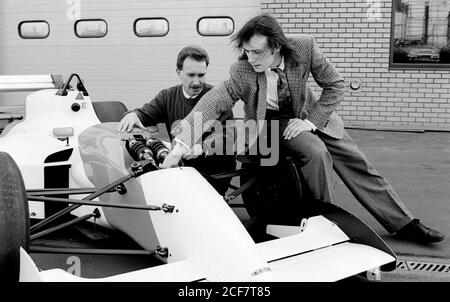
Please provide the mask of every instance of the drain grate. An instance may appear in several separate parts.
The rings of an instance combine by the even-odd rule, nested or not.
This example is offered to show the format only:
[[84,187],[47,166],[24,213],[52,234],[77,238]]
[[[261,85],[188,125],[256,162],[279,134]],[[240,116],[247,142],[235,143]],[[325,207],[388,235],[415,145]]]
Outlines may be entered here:
[[399,270],[415,272],[419,272],[442,273],[450,273],[450,264],[433,263],[427,262],[414,261],[404,260],[398,260],[396,269]]

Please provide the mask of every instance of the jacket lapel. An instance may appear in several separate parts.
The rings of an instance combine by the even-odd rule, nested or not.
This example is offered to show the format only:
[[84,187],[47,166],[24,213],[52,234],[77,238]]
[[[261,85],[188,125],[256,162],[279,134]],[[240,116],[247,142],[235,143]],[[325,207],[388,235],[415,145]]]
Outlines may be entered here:
[[288,82],[292,100],[293,106],[293,111],[296,116],[300,118],[300,113],[304,103],[304,93],[301,92],[304,91],[303,70],[303,65],[295,62],[291,60],[286,60],[285,70]]
[[[300,113],[302,108],[305,101],[303,91],[305,91],[305,81],[303,81],[303,65],[296,62],[288,58],[285,63],[285,70],[288,81],[293,104],[293,110],[296,116],[300,117]],[[267,106],[267,81],[265,73],[261,72],[262,73],[257,73],[258,85],[258,99],[256,116],[257,120],[264,120]]]
[[257,121],[264,120],[267,104],[267,81],[266,76],[264,72],[260,72],[262,73],[257,73],[258,81],[258,94],[257,113],[256,115]]

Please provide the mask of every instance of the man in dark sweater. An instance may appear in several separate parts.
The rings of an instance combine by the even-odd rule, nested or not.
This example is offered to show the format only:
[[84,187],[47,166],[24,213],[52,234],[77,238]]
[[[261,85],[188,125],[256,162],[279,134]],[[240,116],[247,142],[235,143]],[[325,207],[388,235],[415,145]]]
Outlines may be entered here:
[[[201,98],[207,92],[213,87],[205,82],[206,74],[209,63],[209,57],[206,51],[198,46],[187,46],[180,51],[177,58],[176,71],[182,83],[179,85],[160,91],[154,99],[142,107],[128,112],[124,115],[117,128],[121,132],[126,131],[130,132],[135,126],[145,130],[147,126],[154,126],[161,122],[165,124],[171,140],[173,139],[171,131],[180,121],[186,117]],[[205,133],[202,137],[203,144],[196,145],[193,152],[186,157],[185,165],[194,167],[200,172],[208,175],[235,170],[236,166],[235,159],[231,156],[224,156],[217,154],[208,155],[221,148],[223,149],[222,154],[227,154],[225,149],[234,144],[234,134],[230,132],[232,129],[225,127],[226,120],[234,120],[232,110],[231,109],[222,113],[218,119],[223,125],[223,131],[210,131]],[[227,184],[232,179],[227,179],[224,181],[218,181],[208,178],[210,182],[221,195],[224,195],[227,190]],[[213,145],[213,149],[209,148]]]

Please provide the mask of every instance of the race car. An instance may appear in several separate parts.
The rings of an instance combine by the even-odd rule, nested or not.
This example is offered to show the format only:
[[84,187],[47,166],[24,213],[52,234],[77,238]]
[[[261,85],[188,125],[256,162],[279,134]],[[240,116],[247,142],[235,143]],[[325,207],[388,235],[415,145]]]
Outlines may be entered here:
[[[378,279],[382,270],[393,270],[396,266],[396,255],[377,234],[360,220],[337,206],[317,201],[314,212],[300,214],[288,208],[280,213],[294,212],[293,224],[265,224],[264,230],[268,237],[261,241],[255,239],[227,202],[233,194],[223,197],[212,187],[202,174],[193,168],[184,166],[160,170],[159,165],[168,151],[169,144],[157,138],[153,133],[138,130],[124,136],[116,131],[117,122],[126,110],[123,106],[101,107],[92,102],[80,77],[73,73],[64,84],[57,88],[40,90],[27,95],[24,120],[9,125],[0,136],[0,243],[0,273],[2,279],[25,281],[157,281],[336,281],[365,272]],[[33,240],[86,219],[129,236],[146,252],[162,260],[164,264],[105,278],[88,279],[76,276],[58,268],[43,271],[38,269],[28,253],[56,251],[34,245]],[[59,218],[69,213],[76,215],[75,219],[56,224]],[[234,190],[239,194],[256,182],[249,181]],[[258,217],[254,207],[249,213],[252,219]],[[69,86],[73,78],[79,80],[75,88]],[[251,202],[243,202],[254,206],[256,193]],[[236,170],[234,175],[240,176],[244,171]],[[34,222],[30,227],[30,216]]]

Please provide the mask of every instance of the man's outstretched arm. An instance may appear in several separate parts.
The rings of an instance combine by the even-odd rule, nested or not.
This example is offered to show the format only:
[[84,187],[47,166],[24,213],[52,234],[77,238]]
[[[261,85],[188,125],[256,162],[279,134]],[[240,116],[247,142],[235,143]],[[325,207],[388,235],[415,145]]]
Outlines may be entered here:
[[231,109],[240,98],[242,89],[238,74],[233,64],[230,71],[230,78],[216,86],[203,96],[189,114],[173,129],[171,133],[174,137],[175,144],[173,148],[162,165],[162,168],[168,168],[177,165],[182,156],[188,152],[201,139],[207,121],[214,120],[218,118],[221,112]]
[[116,129],[121,132],[126,131],[130,133],[134,126],[138,127],[145,130],[149,126],[153,126],[165,121],[165,116],[168,116],[165,112],[165,104],[167,97],[162,90],[156,97],[149,102],[143,105],[142,107],[127,111],[123,116]]

